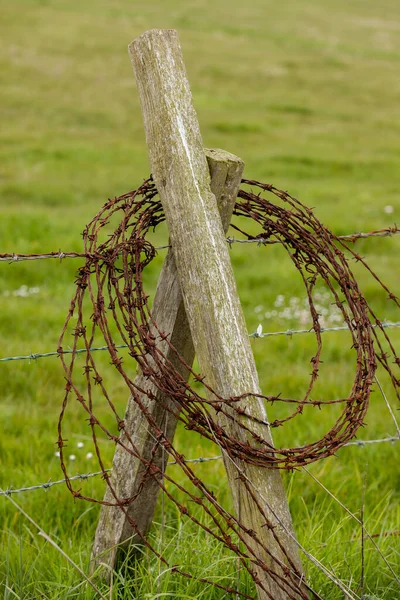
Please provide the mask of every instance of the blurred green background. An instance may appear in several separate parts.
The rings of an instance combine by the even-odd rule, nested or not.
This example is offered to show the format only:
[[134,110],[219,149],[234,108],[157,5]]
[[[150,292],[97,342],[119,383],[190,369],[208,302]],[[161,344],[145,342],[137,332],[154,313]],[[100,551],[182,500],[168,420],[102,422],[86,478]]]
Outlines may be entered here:
[[[226,0],[153,1],[2,0],[0,27],[0,126],[0,252],[82,251],[81,232],[106,199],[135,188],[150,174],[138,97],[127,51],[128,42],[149,28],[176,28],[179,34],[205,147],[221,147],[240,156],[246,163],[245,176],[275,184],[314,208],[318,217],[338,235],[387,227],[397,221],[400,209],[399,187],[400,7],[397,0],[316,1]],[[62,476],[55,453],[56,426],[63,394],[63,374],[57,358],[0,364],[0,485],[19,487]],[[79,260],[0,264],[0,357],[54,351],[74,289],[74,279]],[[314,465],[311,470],[359,516],[366,473],[365,511],[371,533],[398,531],[400,479],[396,443],[343,449],[337,457]],[[265,332],[308,327],[301,282],[281,248],[236,247],[230,252],[250,333],[261,323]],[[5,598],[45,598],[90,597],[81,587],[71,592],[80,580],[64,560],[42,540],[5,497],[0,499],[3,542],[0,563],[0,586]],[[298,539],[361,596],[360,528],[303,473],[285,477]],[[47,492],[31,492],[14,498],[86,569],[97,516],[95,507],[74,502],[64,487]],[[307,384],[315,345],[312,336],[256,340],[253,345],[264,393],[300,396]],[[319,388],[320,397],[331,398],[350,393],[355,364],[347,333],[332,333],[325,336],[326,350]],[[399,294],[398,262],[399,238],[360,241],[356,247],[394,292]],[[68,421],[72,474],[97,470],[84,414],[72,405]],[[366,565],[364,593],[384,600],[399,598],[399,586],[369,541],[364,549]],[[305,417],[275,436],[278,442],[295,444],[318,439],[334,420],[328,410]],[[361,438],[372,439],[395,434],[395,427],[377,388]],[[400,321],[398,312],[371,278],[354,264],[363,291],[381,319]],[[217,454],[219,450],[180,430],[176,441],[187,457]],[[227,494],[222,464],[199,465],[199,472],[224,498]],[[143,589],[120,585],[130,597],[157,597],[151,565],[141,578]],[[325,599],[344,597],[312,566],[306,565],[309,578]],[[394,569],[399,571],[399,537],[388,535],[376,539]],[[154,290],[163,256],[159,256],[146,274],[148,290]],[[323,289],[319,301],[328,325],[338,324]],[[113,382],[116,404],[123,414],[127,394],[121,382]],[[200,587],[190,597],[219,598],[223,595]],[[103,482],[93,479],[84,489],[101,497]],[[390,402],[398,408],[386,377],[379,375]],[[207,555],[209,548],[200,535],[196,542]],[[171,531],[175,531],[176,518],[171,511]],[[155,239],[166,241],[165,229]],[[108,462],[114,449],[105,447]],[[393,340],[398,344],[400,336],[393,330]],[[107,369],[107,357],[98,357]],[[105,406],[98,409],[107,420]],[[189,529],[187,539],[198,534]]]

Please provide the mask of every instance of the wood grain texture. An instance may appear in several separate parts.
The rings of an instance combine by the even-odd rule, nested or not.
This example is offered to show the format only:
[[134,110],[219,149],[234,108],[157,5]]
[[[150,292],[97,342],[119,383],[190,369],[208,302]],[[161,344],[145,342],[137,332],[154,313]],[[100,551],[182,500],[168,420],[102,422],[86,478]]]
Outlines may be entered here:
[[[178,280],[173,252],[169,250],[162,268],[153,304],[152,315],[160,330],[170,335],[171,342],[188,365],[192,365],[194,357],[194,349]],[[144,485],[142,480],[144,469],[141,462],[118,445],[114,456],[111,482],[119,498],[131,498],[137,494],[141,485],[140,496],[127,507],[127,515],[135,520],[141,533],[146,536],[151,525],[160,489],[156,478],[146,478]],[[112,569],[115,565],[118,549],[131,543],[140,545],[141,539],[134,531],[125,513],[118,508],[103,505],[101,511],[92,551],[91,572],[102,562]],[[240,183],[244,165],[242,160],[228,152],[216,149],[205,150],[211,178],[211,188],[218,202],[218,206],[224,230],[227,232]],[[126,445],[130,446],[125,432],[129,434],[139,454],[149,461],[153,455],[153,463],[164,471],[166,458],[161,448],[154,452],[155,440],[148,426],[147,420],[133,398],[129,397],[125,418],[125,430],[121,435],[121,441]],[[167,408],[176,409],[172,402],[140,373],[134,382],[139,388],[149,391],[155,399],[141,398],[160,429],[164,431],[169,441],[173,442],[177,419]],[[160,349],[186,381],[190,375],[165,341],[160,343]],[[114,497],[108,487],[104,498],[105,502],[114,502]],[[106,578],[110,572],[109,568],[105,573]]]
[[[162,201],[169,229],[184,304],[201,372],[210,386],[220,395],[227,398],[245,393],[260,393],[258,378],[245,323],[237,292],[227,246],[215,198],[210,189],[210,178],[197,119],[194,109],[177,34],[171,30],[150,30],[131,43],[129,48],[140,97],[152,172]],[[247,465],[239,460],[236,464],[225,456],[225,464],[237,514],[246,527],[255,531],[272,552],[285,563],[285,558],[270,533],[254,502],[238,479],[238,471],[244,473],[256,490],[270,520],[280,534],[282,543],[300,572],[302,567],[294,541],[286,532],[292,533],[291,519],[280,472]],[[258,575],[268,590],[268,594],[258,589],[260,599],[271,597],[281,600],[289,596],[263,571],[258,568]],[[241,407],[261,420],[268,421],[263,401],[249,396]],[[221,418],[220,423],[230,436],[254,443],[252,438],[227,418]],[[253,425],[253,430],[272,443],[269,425]],[[270,558],[266,555],[258,557],[272,567]],[[250,420],[243,416],[248,426]]]

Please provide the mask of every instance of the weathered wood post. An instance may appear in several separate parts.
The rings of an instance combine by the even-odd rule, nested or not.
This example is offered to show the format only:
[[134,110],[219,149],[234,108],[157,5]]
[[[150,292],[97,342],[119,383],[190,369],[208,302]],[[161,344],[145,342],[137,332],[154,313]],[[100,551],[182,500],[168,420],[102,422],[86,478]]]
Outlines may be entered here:
[[[152,315],[160,330],[170,334],[170,341],[189,366],[193,363],[195,353],[181,293],[173,252],[170,248],[165,259],[158,283],[152,310]],[[156,478],[147,478],[143,484],[143,463],[118,444],[114,457],[111,482],[119,498],[129,498],[134,497],[142,485],[140,496],[126,508],[127,513],[136,523],[142,534],[146,535],[151,525],[160,489]],[[135,534],[126,514],[117,507],[103,505],[101,511],[92,551],[91,572],[100,564],[107,565],[111,570],[114,566],[118,549],[122,546],[141,542],[140,537]],[[242,160],[226,151],[213,149],[205,151],[211,178],[211,189],[217,200],[220,217],[225,231],[228,229],[244,166]],[[128,432],[139,454],[147,460],[152,459],[154,464],[164,470],[162,447],[154,452],[156,441],[149,428],[147,419],[131,396],[128,401],[124,430]],[[170,412],[165,407],[175,408],[170,399],[139,373],[135,382],[138,388],[147,390],[156,399],[142,398],[143,402],[157,424],[172,443],[177,421],[174,415],[174,410]],[[184,378],[188,379],[189,373],[171,350],[167,342],[163,341],[159,344],[162,352]],[[114,497],[108,487],[104,498],[105,502],[114,502]],[[123,431],[121,440],[129,446]]]
[[[210,176],[176,31],[152,30],[142,35],[130,45],[130,55],[139,90],[152,171],[165,212],[172,244],[173,255],[190,330],[201,371],[209,385],[223,397],[238,396],[244,393],[260,393],[257,373],[237,292],[224,233],[215,198],[210,189]],[[265,512],[279,534],[282,544],[300,576],[302,569],[295,542],[286,532],[292,532],[291,520],[283,485],[279,472],[225,459],[225,464],[236,510],[242,523],[249,529],[256,531],[258,536],[276,557],[286,564],[286,558],[267,527],[255,503],[238,478],[239,469],[268,503]],[[271,598],[283,600],[289,596],[283,588],[258,567],[257,574],[268,593],[258,588],[260,600]],[[268,421],[262,401],[252,397],[242,403],[242,408],[248,410],[261,421]],[[250,435],[237,427],[231,419],[221,418],[220,422],[229,436],[240,438],[242,442],[250,441]],[[252,424],[253,430],[272,443],[269,426]],[[279,571],[266,553],[260,559]],[[291,591],[292,599],[297,593]]]

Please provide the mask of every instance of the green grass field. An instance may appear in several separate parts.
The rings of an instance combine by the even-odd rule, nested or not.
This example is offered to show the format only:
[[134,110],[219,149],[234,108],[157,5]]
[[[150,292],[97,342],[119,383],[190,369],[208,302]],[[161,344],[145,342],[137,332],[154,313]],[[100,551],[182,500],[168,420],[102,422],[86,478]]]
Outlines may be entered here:
[[[247,177],[275,184],[314,208],[317,216],[337,234],[385,228],[400,220],[400,112],[400,6],[396,0],[274,2],[263,0],[240,3],[234,0],[152,1],[3,0],[0,24],[1,124],[0,133],[0,252],[81,251],[81,230],[107,199],[137,187],[149,173],[139,101],[127,52],[128,43],[148,28],[174,28],[178,30],[205,146],[227,149],[245,159]],[[20,487],[62,478],[56,455],[57,424],[65,379],[56,357],[41,360],[0,363],[0,488]],[[359,598],[394,600],[400,597],[400,586],[372,543],[366,539],[364,551],[365,575],[362,580],[361,528],[308,474],[301,472],[284,476],[298,540]],[[79,260],[0,263],[0,357],[54,351],[74,290],[74,279]],[[344,447],[337,456],[312,465],[309,470],[359,518],[364,503],[365,525],[394,572],[400,573],[400,492],[399,443]],[[0,588],[3,599],[87,599],[96,597],[81,577],[6,497],[0,497]],[[301,281],[281,248],[234,245],[231,254],[249,333],[261,323],[264,331],[302,329],[308,325],[301,309],[305,296]],[[64,485],[12,496],[20,505],[83,570],[87,571],[99,507],[74,501]],[[166,505],[164,536],[159,536],[160,509],[151,536],[170,561],[227,585],[236,583],[236,560]],[[315,343],[311,335],[263,339],[252,342],[264,393],[299,397],[307,384]],[[116,576],[112,592],[102,588],[106,597],[159,599],[166,597],[209,600],[227,598],[221,591],[159,571],[159,562],[146,553],[134,572],[128,563]],[[318,391],[325,399],[349,394],[355,366],[347,333],[325,333],[326,351]],[[361,240],[356,247],[393,291],[399,295],[399,237]],[[68,424],[71,475],[99,470],[92,453],[90,431],[82,413],[72,407]],[[296,444],[318,439],[332,423],[334,415],[327,410],[297,419],[292,427],[276,433],[277,443]],[[377,386],[360,439],[375,439],[395,435],[396,429]],[[354,264],[362,290],[381,318],[400,322],[400,315],[371,278]],[[177,433],[177,447],[189,458],[219,454],[219,450],[183,429]],[[197,473],[229,505],[223,466],[219,461],[197,465]],[[303,560],[310,584],[325,600],[338,600],[345,597],[310,561]],[[148,290],[154,290],[162,260],[162,253],[146,272]],[[96,477],[82,484],[86,493],[102,497],[105,483]],[[122,414],[128,393],[115,379],[115,401]],[[399,409],[386,377],[377,373],[394,409]],[[321,302],[331,324],[337,324],[321,290]],[[250,582],[240,573],[242,592],[255,593]],[[113,450],[105,444],[104,451],[110,464]],[[157,234],[157,242],[166,240],[166,231]],[[398,345],[400,333],[393,329],[392,338]],[[98,357],[107,367],[107,356]]]

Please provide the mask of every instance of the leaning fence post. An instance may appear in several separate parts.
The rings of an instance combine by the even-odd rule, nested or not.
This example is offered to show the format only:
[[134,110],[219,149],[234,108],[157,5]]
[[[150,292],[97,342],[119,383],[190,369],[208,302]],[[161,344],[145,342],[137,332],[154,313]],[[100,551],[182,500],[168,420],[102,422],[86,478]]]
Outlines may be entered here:
[[[92,552],[91,571],[101,564],[106,565],[111,569],[114,567],[118,550],[128,544],[141,543],[141,539],[134,531],[127,515],[136,522],[138,530],[145,536],[150,528],[160,488],[155,477],[143,479],[143,462],[125,450],[122,445],[117,445],[114,457],[111,482],[118,498],[133,498],[141,489],[140,496],[126,507],[126,514],[118,507],[103,505],[96,531]],[[194,357],[194,349],[182,297],[173,253],[170,248],[165,259],[158,283],[152,310],[152,316],[162,332],[170,334],[170,340],[178,353],[188,365],[192,365]],[[241,159],[226,151],[217,149],[205,150],[211,177],[211,188],[217,200],[220,216],[225,232],[228,229],[242,174],[244,165]],[[124,420],[125,426],[121,435],[124,445],[127,431],[140,456],[164,470],[162,447],[155,450],[157,443],[149,427],[147,419],[134,399],[130,396]],[[176,407],[160,390],[145,377],[139,373],[135,382],[138,389],[145,389],[153,395],[154,399],[142,398],[158,427],[165,432],[166,436],[172,443],[177,423],[175,415]],[[160,349],[186,381],[190,375],[165,340],[160,345]],[[115,500],[108,486],[103,500],[111,503]],[[105,577],[110,576],[107,570]],[[173,409],[169,412],[166,407]]]
[[[151,30],[141,36],[130,45],[130,54],[140,96],[152,171],[165,212],[186,312],[201,372],[210,386],[220,395],[227,398],[249,392],[260,393],[258,378],[221,223],[215,199],[210,190],[210,178],[197,119],[194,109],[177,34],[174,30]],[[246,464],[242,461],[224,460],[236,510],[248,530],[255,531],[264,544],[283,562],[290,560],[300,575],[301,565],[294,539],[286,534],[292,531],[291,520],[280,472]],[[261,568],[255,566],[261,584],[258,589],[260,599],[272,598],[279,600],[295,596],[296,592],[291,591],[291,596]],[[280,534],[286,557],[271,534],[254,500],[246,491],[238,476],[241,472],[254,487],[259,502],[263,504],[270,522]],[[242,403],[243,411],[251,410],[252,414],[262,422],[267,420],[263,403],[254,397]],[[250,440],[249,435],[235,425],[233,420],[221,418],[220,424],[229,435],[239,437],[243,443]],[[269,426],[252,424],[253,430],[272,442]],[[259,559],[267,564],[270,560],[266,554]]]

